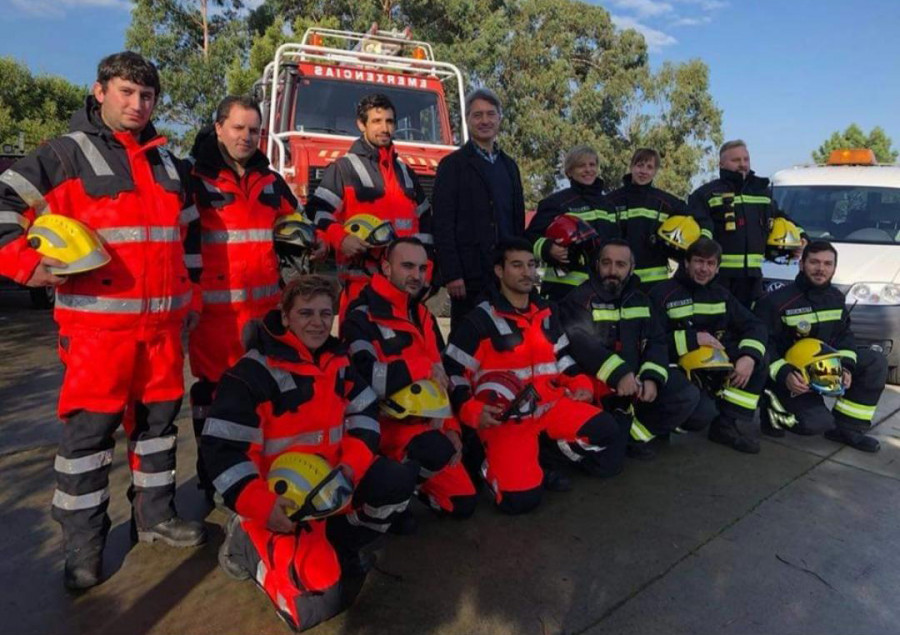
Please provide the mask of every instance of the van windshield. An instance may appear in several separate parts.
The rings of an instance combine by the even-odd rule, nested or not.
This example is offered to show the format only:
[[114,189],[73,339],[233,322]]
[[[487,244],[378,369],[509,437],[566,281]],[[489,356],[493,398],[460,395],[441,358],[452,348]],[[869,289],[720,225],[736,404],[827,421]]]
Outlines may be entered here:
[[396,107],[396,123],[395,140],[439,144],[445,143],[440,124],[437,92],[408,89],[369,84],[304,77],[299,77],[298,84],[294,128],[299,131],[358,136],[359,132],[356,123],[356,104],[366,95],[376,92],[385,94]]
[[774,195],[779,207],[789,214],[812,238],[823,238],[840,242],[888,244],[900,243],[900,188],[865,187],[857,186],[775,186]]

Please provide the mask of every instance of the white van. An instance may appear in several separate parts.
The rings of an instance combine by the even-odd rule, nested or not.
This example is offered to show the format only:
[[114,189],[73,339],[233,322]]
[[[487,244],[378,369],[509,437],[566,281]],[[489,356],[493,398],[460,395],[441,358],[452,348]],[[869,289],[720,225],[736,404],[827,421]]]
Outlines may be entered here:
[[[786,211],[807,233],[810,239],[821,238],[832,242],[838,251],[838,261],[833,283],[844,292],[858,346],[881,350],[888,358],[890,368],[889,383],[900,383],[900,165],[877,165],[870,150],[840,150],[833,152],[826,165],[801,166],[779,171],[772,178],[774,196],[780,208]],[[766,289],[771,290],[793,280],[798,271],[798,264],[782,265],[766,262],[763,267]]]

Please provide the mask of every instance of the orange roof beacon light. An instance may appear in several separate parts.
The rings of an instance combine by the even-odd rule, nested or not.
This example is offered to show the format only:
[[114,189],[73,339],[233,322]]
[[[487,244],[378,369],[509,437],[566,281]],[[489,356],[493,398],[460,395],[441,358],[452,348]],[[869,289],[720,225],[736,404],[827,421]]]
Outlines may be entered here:
[[424,48],[420,46],[418,46],[413,50],[412,55],[413,59],[420,60],[427,60],[427,54]]
[[317,33],[311,33],[309,40],[309,44],[312,46],[319,46],[319,47],[323,46],[323,36]]
[[863,148],[845,148],[832,151],[827,160],[827,165],[876,165],[877,161],[874,153],[871,149]]

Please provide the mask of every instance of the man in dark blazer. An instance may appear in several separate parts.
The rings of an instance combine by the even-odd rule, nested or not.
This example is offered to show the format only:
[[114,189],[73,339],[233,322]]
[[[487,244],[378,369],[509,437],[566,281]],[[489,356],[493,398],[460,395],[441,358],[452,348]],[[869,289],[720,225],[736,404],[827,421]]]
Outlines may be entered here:
[[485,286],[494,283],[492,259],[496,245],[504,239],[523,235],[525,222],[523,190],[518,165],[496,145],[502,114],[501,105],[496,93],[481,87],[468,94],[465,101],[466,118],[470,139],[463,147],[444,158],[438,167],[432,199],[434,236],[437,266],[441,281],[446,286],[451,299],[451,328],[455,327],[467,313],[475,307]]

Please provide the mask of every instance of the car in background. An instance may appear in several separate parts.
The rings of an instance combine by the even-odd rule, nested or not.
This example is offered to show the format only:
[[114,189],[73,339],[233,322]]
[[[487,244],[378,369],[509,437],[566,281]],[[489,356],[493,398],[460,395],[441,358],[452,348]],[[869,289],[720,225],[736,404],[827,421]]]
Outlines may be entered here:
[[[834,151],[825,165],[800,166],[779,171],[772,176],[773,195],[779,207],[804,229],[810,239],[820,238],[831,242],[838,252],[838,265],[832,284],[845,293],[858,348],[871,348],[887,355],[890,369],[889,383],[900,384],[900,165],[877,164],[870,149],[843,149]],[[763,267],[765,290],[771,291],[793,280],[799,270],[796,262],[786,265],[766,262]]]

